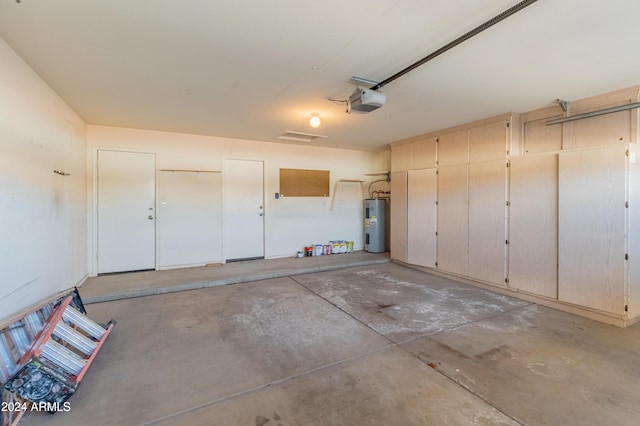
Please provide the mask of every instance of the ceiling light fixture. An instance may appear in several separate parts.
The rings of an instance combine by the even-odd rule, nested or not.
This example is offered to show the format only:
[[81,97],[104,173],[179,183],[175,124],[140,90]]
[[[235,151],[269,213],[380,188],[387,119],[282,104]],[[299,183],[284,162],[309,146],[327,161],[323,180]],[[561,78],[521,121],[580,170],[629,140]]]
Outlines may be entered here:
[[320,126],[321,122],[320,118],[319,117],[319,113],[312,113],[309,121],[309,125],[313,128],[317,128]]

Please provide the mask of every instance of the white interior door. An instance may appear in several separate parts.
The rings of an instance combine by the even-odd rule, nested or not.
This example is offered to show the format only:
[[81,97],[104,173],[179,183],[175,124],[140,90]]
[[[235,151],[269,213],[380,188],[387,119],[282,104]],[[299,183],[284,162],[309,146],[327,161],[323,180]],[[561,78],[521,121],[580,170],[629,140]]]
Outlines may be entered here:
[[145,153],[99,150],[97,165],[98,236],[98,251],[97,255],[98,273],[105,273],[155,269],[155,154]]
[[226,261],[243,259],[260,258],[264,257],[264,216],[263,161],[226,159],[224,163],[223,174],[223,207],[224,211],[223,224],[223,253]]

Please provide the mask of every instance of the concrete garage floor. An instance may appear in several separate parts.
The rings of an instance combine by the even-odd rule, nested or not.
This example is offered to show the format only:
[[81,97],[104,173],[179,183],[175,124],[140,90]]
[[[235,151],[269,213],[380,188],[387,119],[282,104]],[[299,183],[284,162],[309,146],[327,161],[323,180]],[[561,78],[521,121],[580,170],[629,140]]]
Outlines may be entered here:
[[387,262],[378,264],[107,302],[87,305],[88,314],[97,321],[119,321],[76,394],[70,399],[71,411],[54,414],[29,413],[20,424],[33,425],[321,425],[636,425],[640,416],[640,327],[620,329]]

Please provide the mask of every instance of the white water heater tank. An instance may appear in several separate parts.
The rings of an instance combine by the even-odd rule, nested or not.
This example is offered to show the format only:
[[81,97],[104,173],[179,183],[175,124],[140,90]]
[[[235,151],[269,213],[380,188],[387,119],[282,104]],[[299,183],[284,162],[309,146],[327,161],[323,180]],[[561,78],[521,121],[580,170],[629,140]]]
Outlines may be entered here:
[[387,251],[387,201],[386,199],[364,199],[364,245],[365,251],[373,253],[381,253]]

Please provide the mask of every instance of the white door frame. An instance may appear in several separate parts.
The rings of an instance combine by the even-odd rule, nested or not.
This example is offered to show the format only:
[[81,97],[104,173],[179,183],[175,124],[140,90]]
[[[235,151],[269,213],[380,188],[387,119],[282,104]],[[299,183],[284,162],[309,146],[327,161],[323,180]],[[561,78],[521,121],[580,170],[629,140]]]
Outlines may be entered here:
[[[98,275],[98,151],[112,151],[138,153],[153,154],[156,159],[156,167],[157,169],[157,153],[153,151],[115,147],[94,146],[91,153],[92,173],[91,179],[92,189],[88,197],[87,203],[91,208],[91,213],[88,217],[88,228],[90,231],[88,237],[88,253],[87,257],[88,263],[87,267],[88,275],[94,277]],[[155,262],[154,269],[157,270],[158,252],[158,246],[157,242],[158,234],[157,224],[155,229]],[[154,188],[156,195],[158,192],[158,186],[157,171],[156,169]],[[157,219],[158,205],[156,196],[155,198],[154,213],[156,216],[156,224]]]

